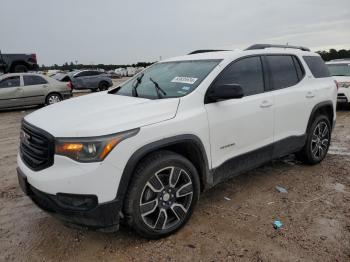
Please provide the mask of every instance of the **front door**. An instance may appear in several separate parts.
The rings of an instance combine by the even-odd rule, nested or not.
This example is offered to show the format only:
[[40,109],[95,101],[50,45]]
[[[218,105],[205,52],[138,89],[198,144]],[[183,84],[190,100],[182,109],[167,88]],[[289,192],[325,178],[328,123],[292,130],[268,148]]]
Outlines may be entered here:
[[[254,56],[241,59],[232,63],[226,68],[222,72],[214,83],[214,85],[231,84],[237,84],[241,85],[244,91],[244,98],[234,99],[205,104],[209,123],[212,165],[213,169],[220,168],[225,172],[224,177],[229,176],[236,171],[239,172],[269,160],[271,157],[272,150],[274,121],[273,116],[273,109],[274,103],[273,96],[268,92],[264,92],[264,79],[262,62],[260,56]],[[220,178],[216,178],[214,174],[214,182]],[[233,166],[228,164],[232,161]]]

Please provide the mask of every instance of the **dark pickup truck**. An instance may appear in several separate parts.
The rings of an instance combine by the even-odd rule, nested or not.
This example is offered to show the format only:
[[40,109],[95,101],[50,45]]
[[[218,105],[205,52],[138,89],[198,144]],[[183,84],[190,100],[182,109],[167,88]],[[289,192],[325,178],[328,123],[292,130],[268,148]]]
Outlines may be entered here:
[[36,54],[2,54],[0,51],[0,72],[7,73],[14,73],[23,72],[34,71],[38,70],[38,67]]

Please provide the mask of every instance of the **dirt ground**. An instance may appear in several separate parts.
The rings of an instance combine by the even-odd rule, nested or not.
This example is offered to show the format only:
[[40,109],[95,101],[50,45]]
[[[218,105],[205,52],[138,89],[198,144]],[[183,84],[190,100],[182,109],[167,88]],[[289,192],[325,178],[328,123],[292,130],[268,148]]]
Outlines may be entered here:
[[[306,166],[299,163],[291,156],[270,163],[218,186],[203,194],[189,223],[177,233],[165,239],[154,241],[145,240],[126,228],[121,228],[119,232],[110,234],[92,231],[79,230],[68,228],[36,207],[22,192],[18,186],[15,168],[20,124],[20,119],[35,109],[0,112],[0,261],[350,261],[350,110],[340,110],[336,113],[338,118],[330,151],[325,160],[321,164],[314,166]],[[279,230],[275,230],[272,225],[274,219],[280,219],[284,226]],[[288,189],[288,194],[279,193],[274,189],[277,185]]]

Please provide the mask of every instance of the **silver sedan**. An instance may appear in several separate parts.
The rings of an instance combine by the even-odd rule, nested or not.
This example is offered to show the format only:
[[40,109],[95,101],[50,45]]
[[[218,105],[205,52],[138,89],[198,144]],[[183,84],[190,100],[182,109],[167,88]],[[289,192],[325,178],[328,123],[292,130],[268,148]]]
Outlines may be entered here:
[[0,108],[8,108],[32,105],[48,105],[59,102],[72,96],[72,91],[70,83],[64,83],[43,75],[32,73],[15,73],[11,74],[0,75]]

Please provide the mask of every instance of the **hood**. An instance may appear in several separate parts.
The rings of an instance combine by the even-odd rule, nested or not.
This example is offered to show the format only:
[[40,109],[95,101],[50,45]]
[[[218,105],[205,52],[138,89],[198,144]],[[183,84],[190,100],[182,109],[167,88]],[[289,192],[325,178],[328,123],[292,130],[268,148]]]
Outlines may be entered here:
[[101,92],[95,94],[87,95],[71,99],[45,107],[30,114],[25,117],[26,121],[48,132],[56,137],[86,137],[106,135],[124,131],[156,123],[174,118],[176,114],[180,98],[160,99],[154,100],[110,94],[106,92]]

